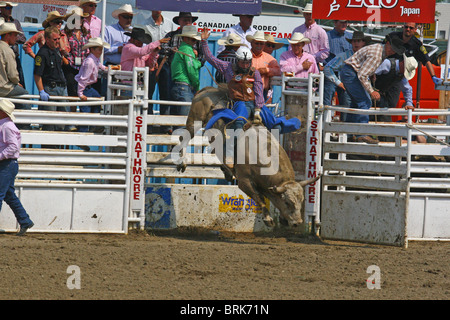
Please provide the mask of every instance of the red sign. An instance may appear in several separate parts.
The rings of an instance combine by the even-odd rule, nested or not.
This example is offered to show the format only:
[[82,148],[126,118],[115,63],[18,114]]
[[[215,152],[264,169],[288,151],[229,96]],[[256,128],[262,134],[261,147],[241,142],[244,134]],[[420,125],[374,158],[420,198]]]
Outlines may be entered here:
[[370,24],[376,24],[382,22],[388,22],[392,23],[397,22],[435,23],[435,12],[436,0],[313,0],[313,9],[312,18],[317,19],[344,20],[357,21],[365,21]]

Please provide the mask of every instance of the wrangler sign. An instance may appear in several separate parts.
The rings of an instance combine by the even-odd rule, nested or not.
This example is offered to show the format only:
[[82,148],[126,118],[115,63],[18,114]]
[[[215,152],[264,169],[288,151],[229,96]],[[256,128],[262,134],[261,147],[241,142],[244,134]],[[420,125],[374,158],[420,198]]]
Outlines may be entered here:
[[367,21],[368,23],[393,22],[405,22],[428,23],[434,23],[435,19],[435,0],[319,0],[313,0],[313,11],[312,15],[314,19],[347,20]]

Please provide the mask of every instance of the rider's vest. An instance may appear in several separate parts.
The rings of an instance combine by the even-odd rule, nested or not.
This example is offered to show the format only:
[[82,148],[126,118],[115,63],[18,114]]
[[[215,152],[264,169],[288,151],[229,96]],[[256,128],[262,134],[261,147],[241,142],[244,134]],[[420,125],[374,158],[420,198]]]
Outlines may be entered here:
[[249,73],[244,75],[242,74],[235,74],[233,78],[228,82],[228,87],[229,97],[234,101],[255,101],[254,84],[254,80],[255,82],[254,76],[256,68],[251,67]]
[[389,58],[391,65],[390,71],[386,74],[377,75],[376,81],[375,84],[375,88],[379,89],[382,92],[386,91],[394,84],[402,80],[404,76],[403,74],[398,74],[396,71],[396,59],[392,58]]

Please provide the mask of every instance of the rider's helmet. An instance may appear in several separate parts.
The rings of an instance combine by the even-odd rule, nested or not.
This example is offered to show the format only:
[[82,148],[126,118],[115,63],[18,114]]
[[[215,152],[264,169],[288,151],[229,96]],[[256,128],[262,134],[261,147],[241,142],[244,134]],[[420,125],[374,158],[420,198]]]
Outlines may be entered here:
[[[243,46],[240,46],[236,52],[236,62],[237,68],[240,73],[247,73],[249,72],[252,60],[252,54],[251,50],[247,47]],[[248,68],[243,68],[243,67],[239,65],[239,61],[251,62]]]

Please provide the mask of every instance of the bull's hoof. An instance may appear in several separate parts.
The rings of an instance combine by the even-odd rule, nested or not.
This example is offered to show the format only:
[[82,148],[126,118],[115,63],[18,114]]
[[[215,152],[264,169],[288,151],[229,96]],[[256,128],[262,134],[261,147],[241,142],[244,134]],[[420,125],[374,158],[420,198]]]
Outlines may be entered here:
[[181,171],[182,173],[185,172],[185,171],[187,167],[187,165],[183,162],[179,164],[178,164],[176,168],[179,173]]
[[271,217],[267,217],[263,219],[264,224],[268,227],[275,227],[275,223],[273,219]]

